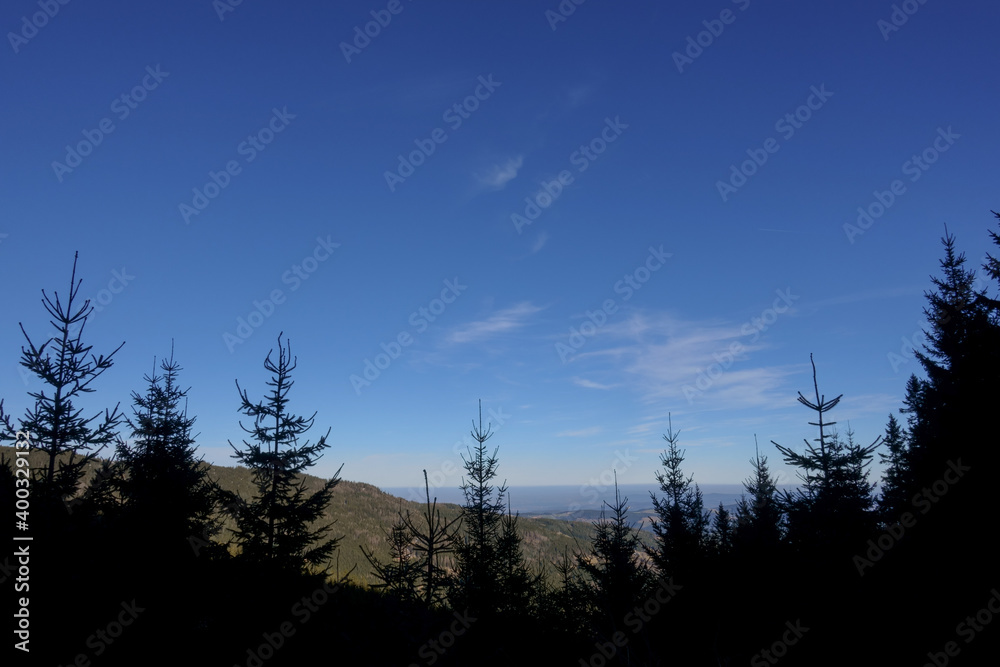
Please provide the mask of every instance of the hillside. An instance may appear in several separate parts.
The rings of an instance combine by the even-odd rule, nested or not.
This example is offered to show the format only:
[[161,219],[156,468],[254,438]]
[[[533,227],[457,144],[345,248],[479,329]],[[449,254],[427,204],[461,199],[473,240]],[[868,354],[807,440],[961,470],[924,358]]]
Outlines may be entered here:
[[[389,551],[383,530],[388,530],[399,512],[419,516],[424,505],[388,494],[371,484],[344,480],[337,485],[325,522],[336,521],[332,533],[342,537],[338,560],[334,559],[334,570],[343,573],[355,567],[354,578],[371,583],[372,568],[361,552],[361,547],[373,551],[383,560],[388,559]],[[519,522],[523,539],[525,556],[528,561],[549,571],[552,563],[559,559],[564,551],[588,550],[593,530],[591,522],[569,521],[553,518],[536,518],[520,517]],[[247,496],[253,490],[249,470],[241,467],[209,466],[211,475],[222,487]],[[447,520],[457,517],[462,509],[457,504],[439,504],[442,516]],[[325,480],[307,474],[304,481],[310,490],[318,489]]]
[[[345,573],[354,568],[351,578],[360,582],[372,583],[372,568],[361,552],[361,547],[374,551],[379,558],[387,560],[389,552],[383,530],[388,530],[399,512],[419,515],[423,505],[387,494],[371,484],[342,480],[336,487],[326,516],[320,523],[335,522],[331,534],[342,537],[339,548],[331,562],[331,572]],[[588,551],[593,530],[591,522],[548,517],[530,518],[521,516],[519,523],[523,540],[525,557],[533,567],[541,567],[548,572],[565,551]],[[210,476],[223,488],[249,498],[254,489],[248,468],[206,465]],[[445,520],[457,517],[461,513],[458,504],[438,504]],[[307,489],[314,492],[325,482],[320,478],[306,474],[304,478]],[[100,465],[100,458],[87,469],[83,489]],[[44,454],[35,451],[30,458],[33,467],[42,466]],[[0,446],[0,457],[13,458],[13,448]],[[226,541],[234,524],[230,521],[225,524],[221,540]]]

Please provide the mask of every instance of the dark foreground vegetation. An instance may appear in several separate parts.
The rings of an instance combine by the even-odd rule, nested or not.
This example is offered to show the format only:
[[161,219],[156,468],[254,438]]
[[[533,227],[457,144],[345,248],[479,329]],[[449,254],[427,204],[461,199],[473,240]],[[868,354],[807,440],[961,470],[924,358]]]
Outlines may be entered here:
[[[362,544],[373,585],[335,564],[344,539],[334,499],[346,490],[337,477],[311,482],[303,475],[327,449],[326,434],[309,441],[314,419],[293,413],[295,356],[283,338],[264,362],[271,379],[265,391],[239,385],[245,440],[233,447],[248,475],[242,485],[224,483],[198,459],[179,366],[171,353],[133,396],[131,408],[84,415],[74,404],[112,364],[114,353],[96,355],[83,337],[90,304],[78,302],[75,267],[68,294],[43,298],[54,331],[42,342],[26,333],[21,364],[45,385],[19,420],[0,409],[2,439],[11,446],[0,465],[0,496],[10,525],[0,567],[7,605],[5,635],[15,659],[41,665],[403,665],[995,665],[1000,637],[1000,572],[994,540],[998,443],[992,420],[1000,377],[1000,261],[987,258],[983,289],[947,234],[940,271],[927,294],[927,348],[917,353],[924,377],[910,376],[900,412],[873,441],[834,429],[833,412],[840,398],[824,392],[818,378],[801,392],[805,446],[768,445],[750,461],[745,496],[735,512],[709,512],[693,479],[684,474],[680,432],[670,425],[656,478],[654,540],[643,543],[626,517],[627,499],[618,497],[594,528],[592,541],[543,568],[526,556],[524,521],[509,511],[504,487],[496,484],[499,460],[490,425],[475,414],[471,432],[477,444],[466,457],[461,511],[445,511],[428,492],[425,505],[407,505],[385,525],[382,545]],[[801,485],[795,492],[779,491],[768,466],[769,451],[800,471]],[[886,464],[882,480],[871,480],[869,466],[877,455]]]

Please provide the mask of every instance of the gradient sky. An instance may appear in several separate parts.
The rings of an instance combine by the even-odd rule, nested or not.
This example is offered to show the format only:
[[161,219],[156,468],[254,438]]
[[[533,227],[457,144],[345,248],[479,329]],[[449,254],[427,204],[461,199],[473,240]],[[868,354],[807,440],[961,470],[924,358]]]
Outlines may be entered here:
[[[425,467],[444,486],[459,486],[461,459],[479,398],[496,431],[501,477],[516,485],[587,484],[614,469],[623,483],[648,483],[658,468],[669,413],[687,455],[685,467],[702,484],[737,483],[749,474],[755,434],[776,470],[791,478],[769,440],[792,446],[816,435],[796,392],[813,395],[809,353],[815,354],[821,392],[845,397],[830,416],[866,443],[881,434],[917,364],[899,353],[920,342],[925,292],[939,266],[946,223],[974,267],[982,264],[997,207],[997,6],[979,2],[910,1],[894,15],[892,2],[564,2],[550,1],[416,2],[115,1],[55,3],[9,0],[0,11],[2,76],[0,270],[7,313],[0,328],[0,396],[18,417],[41,382],[22,375],[20,321],[36,343],[54,333],[40,302],[42,289],[66,297],[75,250],[82,297],[100,307],[83,334],[98,354],[125,344],[84,405],[130,407],[130,394],[174,342],[204,458],[225,465],[242,437],[235,379],[257,399],[266,391],[265,357],[283,331],[298,359],[290,409],[317,417],[312,439],[330,430],[330,448],[313,472],[387,486],[420,486]],[[859,206],[873,214],[858,227]]]

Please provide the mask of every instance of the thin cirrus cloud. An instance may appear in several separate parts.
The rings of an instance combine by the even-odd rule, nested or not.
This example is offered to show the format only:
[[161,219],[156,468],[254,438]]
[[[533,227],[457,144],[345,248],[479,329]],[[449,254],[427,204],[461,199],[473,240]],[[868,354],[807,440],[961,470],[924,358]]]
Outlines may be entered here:
[[[579,371],[592,369],[621,376],[621,381],[612,385],[603,385],[576,377],[572,378],[574,384],[588,388],[610,388],[619,384],[638,390],[644,402],[666,401],[677,406],[729,409],[774,404],[776,396],[783,396],[789,376],[801,373],[800,366],[761,366],[753,355],[766,347],[762,342],[752,343],[739,326],[714,322],[686,321],[666,313],[651,313],[642,311],[634,314],[626,320],[605,326],[597,337],[574,359]],[[740,345],[738,354],[729,359],[731,347],[737,341]],[[728,363],[719,374],[720,359]]]
[[816,301],[811,304],[812,308],[817,310],[829,306],[851,304],[864,301],[872,300],[893,299],[903,297],[921,296],[924,292],[923,287],[890,287],[878,289],[872,289],[840,295]]
[[549,238],[548,233],[543,231],[536,238],[532,246],[531,250],[531,254],[534,254],[540,251],[545,245]]
[[502,163],[493,165],[486,175],[477,175],[477,178],[482,185],[493,190],[499,190],[504,188],[508,182],[515,178],[523,164],[523,156],[520,155],[509,159]]
[[574,377],[572,382],[578,386],[586,388],[604,390],[608,390],[613,388],[617,385],[611,385],[603,384],[583,378]]
[[498,334],[510,333],[523,327],[528,323],[531,316],[543,309],[528,302],[524,302],[508,308],[504,309],[485,319],[471,322],[452,332],[448,339],[451,343],[466,343],[484,340]]
[[585,437],[600,434],[603,429],[599,426],[594,426],[581,429],[564,431],[556,434],[556,437]]
[[591,84],[581,84],[570,88],[567,92],[567,102],[571,109],[575,109],[584,104],[594,97],[598,86]]

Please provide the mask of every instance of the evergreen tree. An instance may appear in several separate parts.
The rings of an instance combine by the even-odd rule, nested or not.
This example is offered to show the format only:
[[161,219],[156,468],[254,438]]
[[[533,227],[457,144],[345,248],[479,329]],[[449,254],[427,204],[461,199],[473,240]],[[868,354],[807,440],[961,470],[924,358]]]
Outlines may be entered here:
[[926,381],[920,379],[915,375],[911,374],[906,384],[903,402],[905,407],[900,409],[901,413],[907,415],[907,432],[911,438],[920,427],[920,415],[923,414],[927,385]]
[[[876,522],[876,493],[877,484],[870,480],[870,468],[875,450],[883,444],[881,436],[877,437],[871,445],[863,446],[856,442],[854,438],[855,433],[848,422],[848,426],[845,431],[846,441],[842,447],[849,465],[841,487],[859,510],[858,515],[859,523],[864,525],[858,529],[863,533],[871,532],[875,528]],[[835,444],[839,436],[835,431],[834,440]]]
[[923,463],[926,457],[926,444],[932,440],[931,435],[935,426],[930,418],[931,412],[931,405],[928,397],[930,393],[930,384],[924,379],[918,378],[915,374],[911,374],[906,383],[903,403],[904,407],[900,408],[900,413],[906,416],[906,428],[901,434],[906,443],[900,452],[898,457],[894,456],[895,465],[890,469],[894,487],[897,480],[901,487],[893,489],[891,495],[886,498],[885,508],[887,512],[894,512],[893,502],[897,495],[907,498],[918,489],[918,471],[926,467]]
[[46,512],[48,519],[34,524],[54,526],[55,517],[69,514],[62,504],[76,496],[86,467],[104,447],[118,440],[116,430],[121,420],[117,407],[85,418],[74,402],[84,394],[93,392],[92,383],[114,364],[112,359],[125,342],[106,356],[91,355],[92,347],[81,342],[85,326],[93,309],[88,299],[78,306],[78,293],[82,281],[75,278],[78,252],[74,260],[68,297],[64,304],[57,293],[51,298],[43,291],[43,303],[56,333],[39,346],[34,345],[21,323],[20,327],[28,346],[22,348],[21,365],[41,380],[47,388],[28,393],[36,402],[21,421],[21,430],[32,433],[34,448],[48,455],[45,467],[35,471],[31,488],[33,512]]
[[374,569],[374,573],[381,583],[373,584],[374,588],[381,589],[401,600],[408,602],[418,600],[417,584],[420,568],[413,555],[413,535],[402,515],[398,513],[397,518],[388,531],[383,530],[390,545],[390,562],[384,563],[374,555],[373,551],[360,547],[363,554]]
[[[915,519],[885,558],[855,563],[884,583],[880,616],[895,621],[874,631],[879,637],[903,634],[925,637],[953,624],[956,613],[968,606],[970,591],[989,590],[995,579],[995,568],[976,567],[974,555],[991,552],[995,535],[983,527],[983,511],[995,503],[991,473],[1000,466],[999,452],[987,435],[993,431],[989,422],[997,400],[997,379],[1000,375],[1000,302],[988,295],[989,283],[981,287],[946,227],[942,243],[944,250],[938,275],[931,277],[932,289],[925,292],[926,342],[916,353],[924,377],[911,376],[906,383],[903,413],[906,417],[906,431],[891,424],[886,428],[889,448],[881,519],[893,525],[907,512]],[[989,254],[982,267],[995,289],[1000,281],[1000,263]],[[921,586],[918,582],[947,580],[947,586]],[[1000,246],[1000,235],[990,232],[993,243]]]
[[872,533],[875,525],[873,486],[868,480],[867,470],[880,439],[867,446],[854,444],[852,431],[848,430],[846,443],[835,431],[827,434],[826,430],[837,422],[824,422],[824,415],[838,404],[843,395],[827,400],[818,391],[815,364],[810,354],[816,400],[812,403],[799,392],[799,402],[817,413],[818,421],[809,423],[818,427],[819,437],[811,443],[805,439],[806,448],[800,453],[773,442],[788,464],[800,468],[799,476],[803,483],[802,488],[793,494],[786,491],[782,496],[788,517],[788,535],[790,542],[801,548],[814,548],[827,556],[852,550],[866,537]]
[[884,525],[891,525],[897,521],[909,502],[909,490],[912,486],[912,482],[909,478],[910,468],[906,435],[895,416],[890,413],[883,440],[885,451],[878,454],[884,466],[883,480],[879,502],[880,519]]
[[774,551],[782,539],[784,522],[781,501],[777,486],[777,479],[771,476],[767,463],[767,457],[761,454],[755,445],[755,457],[749,461],[753,467],[753,473],[743,484],[746,493],[737,504],[734,540],[739,549],[758,553]]
[[[975,271],[965,269],[966,257],[955,250],[955,238],[947,232],[942,241],[945,251],[940,277],[931,276],[935,290],[924,293],[929,303],[924,312],[928,321],[925,350],[915,352],[927,378],[917,381],[918,387],[907,393],[907,412],[911,414],[910,439],[911,464],[914,488],[933,483],[949,460],[964,454],[966,464],[981,469],[990,469],[999,462],[994,448],[969,446],[977,441],[979,429],[974,426],[991,412],[997,395],[996,378],[1000,373],[1000,308],[995,300],[988,297],[985,289],[976,291]],[[989,255],[983,267],[987,274],[997,280],[997,259]],[[1000,235],[990,232],[994,243],[1000,246]]]
[[698,569],[708,551],[709,539],[709,517],[703,506],[703,496],[692,476],[685,478],[682,469],[684,455],[677,445],[680,432],[674,432],[669,420],[668,431],[663,437],[668,442],[668,448],[660,457],[664,470],[656,475],[663,498],[650,494],[656,515],[652,524],[657,544],[650,554],[662,576],[673,576],[681,580],[689,580]]
[[576,553],[571,559],[568,549],[564,549],[561,560],[553,564],[557,580],[557,586],[549,586],[545,588],[541,615],[545,623],[566,634],[577,634],[587,625],[595,610],[592,605],[591,594],[592,590],[584,578],[583,569],[578,565],[582,554]]
[[729,613],[722,612],[719,616],[729,622],[721,625],[720,632],[713,636],[713,646],[739,652],[749,642],[755,644],[759,637],[771,634],[774,622],[781,623],[787,613],[788,598],[796,592],[776,584],[789,579],[789,574],[795,570],[795,564],[790,562],[783,543],[786,524],[777,477],[771,473],[766,456],[759,451],[755,435],[755,456],[749,461],[753,471],[743,483],[744,492],[737,504],[734,523],[732,559],[728,567],[719,568],[713,577],[713,595],[735,600],[751,600],[754,613],[748,617],[736,610]]
[[316,462],[327,445],[329,430],[314,444],[298,444],[298,439],[313,427],[315,413],[308,418],[288,412],[288,394],[293,384],[290,377],[298,361],[292,357],[290,343],[284,346],[278,334],[279,357],[276,363],[271,360],[273,350],[268,353],[263,366],[273,375],[267,384],[272,388],[264,401],[254,403],[236,381],[241,403],[240,411],[253,419],[253,427],[240,426],[252,436],[252,442],[244,441],[242,451],[231,443],[237,460],[252,471],[256,492],[254,498],[244,499],[238,494],[224,493],[221,498],[236,522],[235,537],[245,559],[252,563],[267,564],[281,570],[298,573],[311,567],[317,568],[327,561],[338,546],[339,538],[326,538],[333,524],[313,527],[326,511],[334,488],[339,482],[340,469],[316,491],[309,493],[301,474]]
[[419,555],[418,572],[419,586],[424,603],[429,606],[443,602],[443,592],[449,581],[449,576],[442,564],[442,557],[454,552],[456,536],[461,524],[461,517],[447,521],[443,519],[437,505],[437,497],[431,502],[427,472],[424,469],[426,502],[421,524],[419,527],[408,512],[402,519],[412,539],[413,550]]
[[194,535],[206,541],[220,530],[213,516],[215,504],[215,487],[201,459],[197,458],[192,430],[195,419],[186,415],[186,390],[178,385],[179,364],[174,360],[172,346],[170,358],[161,361],[162,376],[153,373],[144,377],[147,387],[144,394],[133,392],[133,417],[125,418],[132,432],[131,443],[120,442],[117,449],[117,461],[121,471],[116,484],[119,493],[121,506],[131,530],[138,530],[144,535],[148,554],[172,555],[181,550],[189,553],[188,542]]
[[424,469],[426,501],[425,508],[421,515],[421,521],[415,520],[408,509],[405,514],[397,511],[397,519],[386,536],[390,543],[390,562],[383,564],[373,553],[362,548],[362,552],[375,570],[376,575],[383,583],[375,585],[405,600],[420,600],[429,607],[442,603],[444,599],[443,591],[449,582],[449,576],[442,562],[443,557],[454,552],[456,534],[461,524],[461,517],[445,521],[437,507],[437,498],[431,501],[427,473]]
[[[966,268],[966,256],[956,250],[954,237],[946,231],[942,241],[944,252],[939,275],[931,277],[933,289],[925,293],[927,326],[923,350],[914,351],[924,373],[924,378],[911,377],[907,384],[904,411],[907,416],[907,449],[898,476],[908,487],[903,497],[912,499],[908,507],[921,521],[901,540],[898,593],[901,599],[917,600],[927,611],[925,628],[940,627],[947,621],[945,615],[964,605],[966,591],[992,586],[993,575],[988,568],[968,567],[968,555],[987,553],[992,549],[993,533],[982,526],[983,511],[995,503],[991,473],[1000,467],[1000,452],[987,435],[992,432],[991,417],[998,398],[997,379],[1000,375],[1000,303],[989,294],[1000,286],[1000,262],[989,253],[981,268],[992,281],[979,288],[974,270]],[[948,578],[949,587],[915,596],[908,590],[908,582],[927,576]],[[989,232],[993,243],[1000,247],[1000,234]]]
[[[1000,258],[987,254],[987,258],[982,267],[986,274],[1000,285]],[[1000,302],[994,299],[987,299],[986,304],[991,310],[994,317],[994,324],[1000,324],[997,318],[1000,314]],[[988,233],[994,245],[1000,247],[1000,234],[991,230]],[[995,211],[991,211],[996,219],[1000,222],[1000,213]]]
[[719,505],[713,518],[712,527],[712,538],[714,550],[717,556],[726,557],[731,553],[734,541],[734,532],[733,517],[720,500]]
[[647,565],[640,557],[641,544],[637,531],[627,518],[629,507],[627,498],[622,498],[615,479],[615,505],[604,503],[605,507],[611,511],[611,517],[607,519],[603,507],[600,519],[594,525],[595,531],[589,556],[577,555],[577,563],[581,571],[587,574],[590,581],[588,592],[588,604],[595,614],[595,627],[602,636],[611,637],[614,633],[625,629],[623,624],[628,613],[635,607],[642,604],[652,584],[653,577]]
[[[86,413],[81,405],[95,389],[94,382],[113,366],[113,359],[124,343],[105,356],[92,353],[92,347],[84,342],[88,332],[87,325],[94,308],[78,295],[83,280],[76,277],[78,254],[75,253],[68,293],[56,292],[51,296],[42,289],[42,300],[52,331],[39,345],[28,333],[24,323],[18,323],[26,342],[21,349],[20,365],[40,382],[41,387],[27,393],[33,401],[19,421],[19,430],[29,436],[31,452],[44,455],[41,465],[35,464],[30,471],[28,528],[31,541],[31,570],[54,573],[51,577],[31,578],[31,627],[58,629],[58,633],[44,632],[42,642],[32,642],[31,651],[42,664],[58,664],[57,650],[69,651],[69,644],[56,636],[81,637],[94,618],[87,616],[89,605],[74,609],[66,600],[100,601],[122,589],[122,582],[102,579],[95,583],[93,572],[118,558],[112,537],[102,526],[92,504],[83,500],[85,475],[103,449],[117,441],[117,430],[122,418],[117,404],[113,409]],[[10,480],[16,485],[23,477]]]
[[[522,615],[536,611],[541,589],[541,574],[536,575],[531,572],[523,553],[523,538],[519,530],[517,513],[511,514],[509,505],[507,511],[501,518],[499,535],[497,540],[498,580],[501,604],[500,611],[512,615]],[[509,493],[507,499],[509,503]]]
[[453,584],[452,603],[455,608],[470,610],[473,615],[494,613],[503,606],[501,582],[501,565],[499,549],[505,511],[504,496],[506,492],[506,485],[495,488],[491,482],[496,475],[498,465],[497,448],[490,455],[484,443],[493,435],[490,424],[484,431],[481,421],[481,401],[478,427],[473,420],[472,436],[477,442],[475,449],[462,456],[467,476],[460,487],[465,497],[462,513],[465,536],[456,546],[457,570]]

